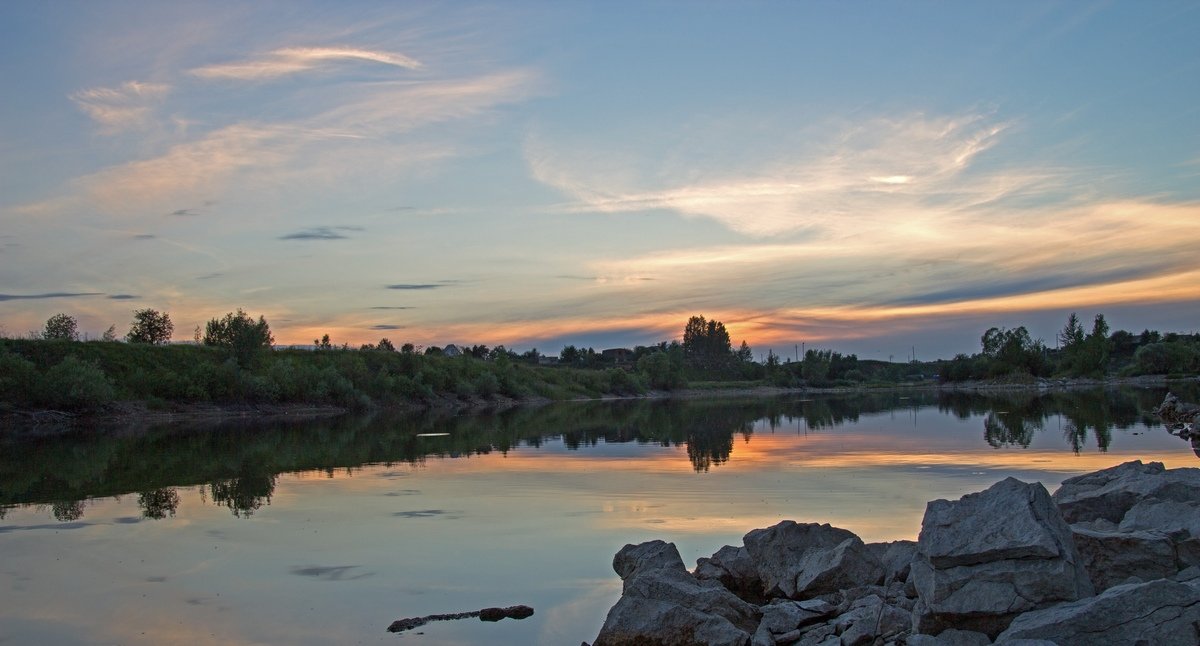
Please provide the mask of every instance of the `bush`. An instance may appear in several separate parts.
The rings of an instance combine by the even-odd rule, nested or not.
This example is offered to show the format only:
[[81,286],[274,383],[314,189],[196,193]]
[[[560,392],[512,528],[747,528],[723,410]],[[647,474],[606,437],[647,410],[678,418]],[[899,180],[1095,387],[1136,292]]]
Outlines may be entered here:
[[68,356],[46,373],[42,388],[41,402],[51,406],[73,409],[93,408],[111,402],[114,397],[114,389],[112,383],[102,369],[92,364],[81,361],[73,356]]

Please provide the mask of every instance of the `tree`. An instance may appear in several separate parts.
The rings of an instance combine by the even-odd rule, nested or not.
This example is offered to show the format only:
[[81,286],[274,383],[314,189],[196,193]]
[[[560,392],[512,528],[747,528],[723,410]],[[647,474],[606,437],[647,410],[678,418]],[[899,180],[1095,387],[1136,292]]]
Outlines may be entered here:
[[258,353],[272,347],[274,340],[267,323],[261,315],[256,322],[240,308],[234,313],[228,313],[221,319],[212,319],[207,323],[203,343],[208,346],[225,347],[231,351],[240,366],[248,365]]
[[102,341],[107,342],[113,342],[117,341],[115,324],[109,327],[102,335]]
[[733,357],[730,337],[722,322],[714,320],[708,321],[702,316],[692,316],[685,325],[683,344],[685,356],[692,365],[703,370],[719,369],[726,366]]
[[46,322],[44,330],[41,337],[48,340],[63,340],[74,341],[78,340],[78,336],[77,323],[74,317],[68,315],[63,313],[59,313],[50,317]]
[[375,347],[376,350],[391,352],[395,352],[395,348],[393,344],[387,337],[381,339]]
[[406,354],[414,354],[416,350],[414,344],[410,342],[407,342],[401,345],[401,353]]
[[314,339],[313,344],[315,349],[320,350],[329,350],[333,348],[329,334],[324,334],[320,340]]
[[126,338],[131,343],[162,344],[169,341],[174,330],[174,326],[167,313],[148,308],[141,310],[135,310],[134,319]]

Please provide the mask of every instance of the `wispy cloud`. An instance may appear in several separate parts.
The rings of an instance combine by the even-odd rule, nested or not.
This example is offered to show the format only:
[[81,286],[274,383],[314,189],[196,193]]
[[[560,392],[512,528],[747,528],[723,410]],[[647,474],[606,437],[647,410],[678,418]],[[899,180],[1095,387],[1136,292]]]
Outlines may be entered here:
[[172,89],[169,85],[157,83],[130,81],[114,88],[97,87],[78,91],[70,96],[71,100],[100,126],[100,132],[104,134],[115,134],[128,130],[145,128],[151,121],[153,112]]
[[115,294],[107,296],[108,299],[113,300],[132,300],[139,299],[140,296],[128,294]]
[[404,329],[405,326],[386,324],[379,324],[377,325],[373,325],[370,329],[378,331],[382,331],[399,330]]
[[710,217],[737,232],[758,237],[825,228],[832,221],[853,220],[865,225],[894,216],[897,211],[907,214],[951,200],[954,208],[982,204],[1030,190],[1051,179],[1046,172],[994,174],[977,179],[965,173],[977,157],[995,145],[1009,124],[998,123],[984,115],[934,117],[918,114],[900,118],[877,118],[858,123],[831,124],[825,133],[793,148],[772,149],[739,174],[730,174],[725,164],[709,167],[701,160],[680,179],[666,167],[636,178],[612,170],[617,164],[596,163],[605,153],[560,150],[534,135],[526,142],[526,157],[535,178],[576,198],[579,202],[565,206],[573,211],[617,213],[666,209],[691,217]]
[[105,294],[98,292],[88,292],[84,293],[72,292],[51,292],[45,293],[20,295],[14,294],[0,294],[0,302],[18,300],[34,300],[64,298],[73,298],[95,296],[101,296]]
[[375,310],[409,310],[414,308],[410,306],[376,306],[368,309]]
[[369,50],[351,47],[293,47],[277,49],[259,57],[241,61],[205,66],[191,70],[191,74],[205,79],[228,79],[252,81],[262,81],[314,70],[340,63],[371,63],[413,70],[420,69],[423,65],[417,60],[399,53]]
[[279,237],[280,240],[336,240],[347,239],[350,238],[341,232],[359,232],[364,230],[363,227],[353,226],[320,226],[289,234]]
[[157,238],[157,235],[153,234],[136,234],[131,237],[136,240],[152,240]]
[[395,284],[387,285],[387,289],[396,290],[430,290],[448,286],[445,284],[436,284],[430,283],[414,284],[407,283],[403,284]]

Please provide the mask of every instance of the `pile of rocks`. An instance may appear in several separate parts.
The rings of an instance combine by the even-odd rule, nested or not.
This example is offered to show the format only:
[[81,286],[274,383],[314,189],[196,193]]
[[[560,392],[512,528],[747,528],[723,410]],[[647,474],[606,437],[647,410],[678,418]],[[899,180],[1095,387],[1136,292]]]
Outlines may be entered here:
[[1200,468],[1165,470],[1162,464],[1137,461],[1067,480],[1052,497],[1041,484],[1008,479],[956,501],[936,500],[928,504],[918,541],[866,544],[849,531],[829,526],[788,521],[746,533],[742,547],[726,546],[688,571],[674,545],[660,541],[625,546],[615,557],[614,568],[623,581],[622,597],[611,610],[593,646],[753,645],[852,646],[878,645],[915,646],[1148,644],[1194,646],[1200,643]]

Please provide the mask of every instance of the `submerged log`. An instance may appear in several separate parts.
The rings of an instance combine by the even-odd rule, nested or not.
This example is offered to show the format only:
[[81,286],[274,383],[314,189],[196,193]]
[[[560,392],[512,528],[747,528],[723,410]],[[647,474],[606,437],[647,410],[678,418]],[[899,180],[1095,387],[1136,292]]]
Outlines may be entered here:
[[402,632],[414,629],[435,621],[451,621],[478,617],[481,621],[496,622],[506,618],[510,618],[518,620],[526,618],[534,614],[533,608],[525,605],[516,605],[502,608],[492,607],[476,611],[446,614],[436,614],[419,617],[400,619],[389,625],[388,632]]

